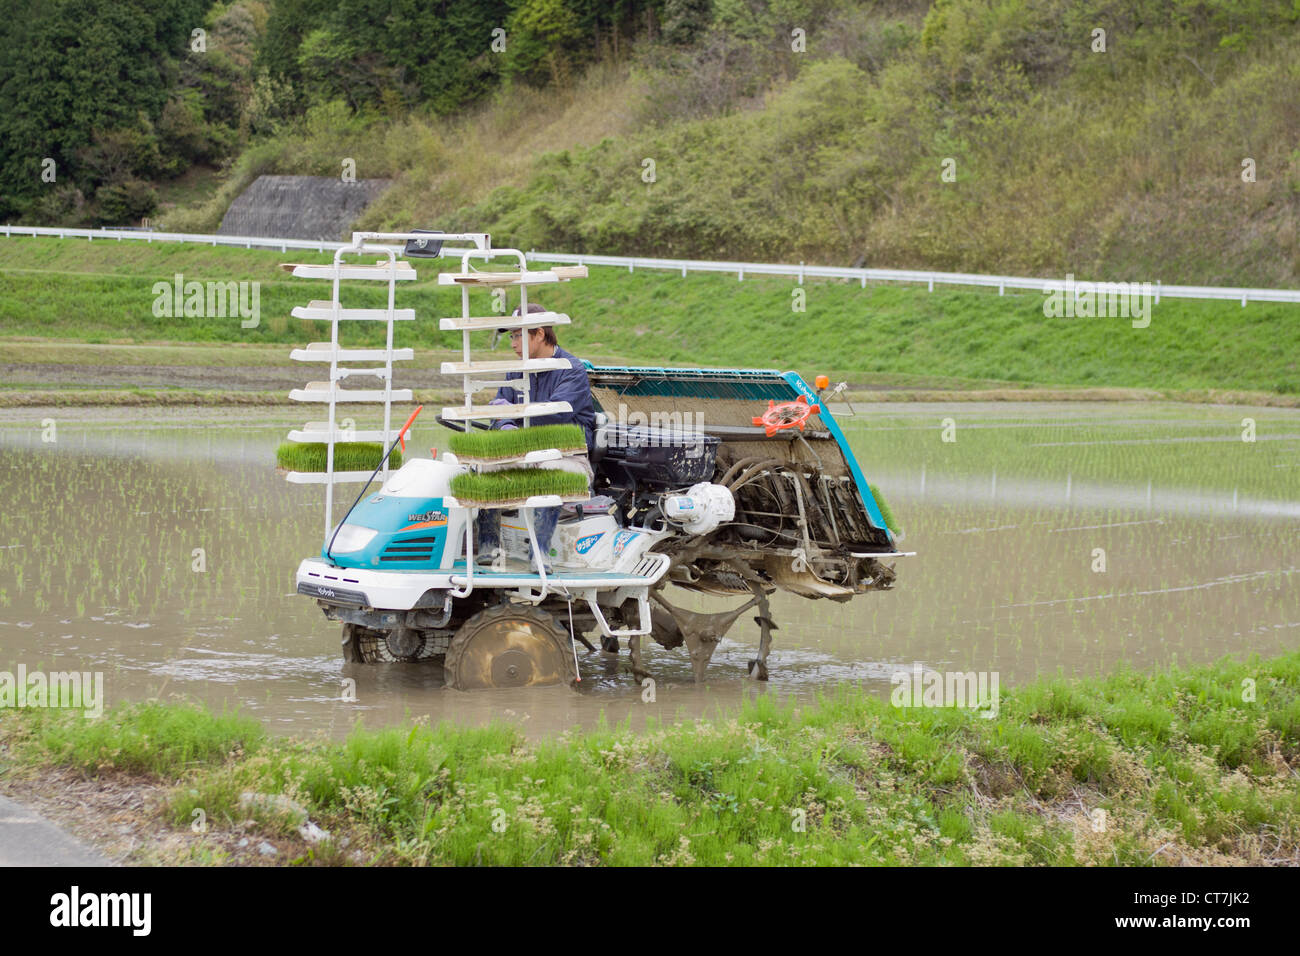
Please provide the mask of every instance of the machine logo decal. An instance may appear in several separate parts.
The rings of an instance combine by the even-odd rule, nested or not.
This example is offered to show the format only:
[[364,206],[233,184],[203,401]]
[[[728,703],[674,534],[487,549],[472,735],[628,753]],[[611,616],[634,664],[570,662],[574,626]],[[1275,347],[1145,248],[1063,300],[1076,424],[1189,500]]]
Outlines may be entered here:
[[398,530],[404,531],[421,528],[447,525],[447,514],[439,509],[426,512],[407,515],[407,521],[411,523]]
[[616,557],[620,556],[629,544],[641,536],[639,532],[620,531],[616,534],[613,545],[613,555]]
[[575,551],[579,554],[586,555],[604,535],[605,531],[599,533],[579,538],[575,544]]

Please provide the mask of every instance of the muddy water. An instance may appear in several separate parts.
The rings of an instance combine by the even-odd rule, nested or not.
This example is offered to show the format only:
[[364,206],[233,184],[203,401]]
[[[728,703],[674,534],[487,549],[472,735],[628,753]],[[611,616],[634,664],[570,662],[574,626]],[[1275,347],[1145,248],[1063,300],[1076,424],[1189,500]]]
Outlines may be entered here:
[[[779,625],[766,686],[744,679],[757,631],[744,617],[716,653],[708,686],[695,687],[684,652],[650,649],[657,699],[650,705],[617,662],[596,654],[582,658],[582,687],[461,694],[444,688],[437,665],[344,666],[338,650],[338,631],[309,600],[292,594],[295,565],[320,547],[323,489],[285,483],[272,469],[273,449],[291,423],[279,411],[5,411],[0,427],[0,669],[101,670],[109,702],[175,694],[242,708],[282,732],[344,734],[359,717],[372,727],[413,717],[480,722],[505,717],[534,737],[572,727],[714,714],[755,693],[805,699],[846,680],[886,695],[899,668],[998,672],[1003,686],[1040,675],[1105,673],[1125,663],[1137,668],[1210,661],[1224,654],[1273,653],[1300,646],[1300,442],[1284,437],[1242,465],[1243,475],[1200,487],[1175,467],[1155,467],[1166,444],[1153,443],[1134,459],[1057,475],[1047,466],[1017,467],[1080,419],[1080,406],[959,409],[963,424],[982,421],[991,436],[998,419],[1056,431],[1001,450],[993,468],[971,439],[967,458],[928,458],[929,426],[950,412],[936,406],[889,407],[848,421],[848,431],[873,480],[884,488],[906,531],[898,588],[841,605],[777,596],[772,605]],[[1134,422],[1147,421],[1152,434],[1178,438],[1240,420],[1240,411],[1164,410],[1153,419],[1147,406],[1088,407],[1079,448],[1129,437]],[[1259,411],[1262,433],[1300,435],[1296,413]],[[689,607],[721,610],[733,602],[677,595]],[[893,443],[885,461],[881,436],[915,428],[917,439]],[[356,680],[357,701],[341,699],[345,677]],[[415,448],[438,440],[427,428]],[[40,422],[54,415],[54,436]]]

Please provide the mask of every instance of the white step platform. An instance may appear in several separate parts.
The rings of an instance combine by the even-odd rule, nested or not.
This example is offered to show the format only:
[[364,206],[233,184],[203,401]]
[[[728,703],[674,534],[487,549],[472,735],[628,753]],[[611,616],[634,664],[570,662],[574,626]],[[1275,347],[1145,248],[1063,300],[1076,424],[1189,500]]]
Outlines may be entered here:
[[392,389],[391,393],[381,389],[346,389],[333,387],[327,382],[311,382],[303,389],[294,389],[289,392],[289,398],[296,401],[324,403],[328,403],[332,400],[338,403],[353,403],[384,402],[390,398],[394,402],[412,401],[413,394],[411,389]]
[[354,348],[336,347],[329,343],[312,343],[304,348],[291,350],[291,358],[296,361],[323,362],[356,361],[407,361],[413,359],[413,348],[395,348],[390,351],[382,348]]
[[437,284],[451,286],[485,286],[489,287],[527,285],[554,283],[587,277],[587,269],[584,265],[583,266],[559,267],[544,271],[445,273],[439,275]]
[[[340,428],[336,425],[332,440],[336,443],[345,442],[381,442],[386,445],[397,439],[400,429],[395,428],[388,431],[377,429],[366,430],[354,429],[347,430]],[[327,422],[310,422],[302,429],[291,430],[288,434],[288,440],[303,443],[327,443],[331,440]]]
[[334,265],[283,263],[279,266],[296,277],[319,279],[355,279],[388,281],[392,279],[399,281],[409,281],[418,278],[416,270],[403,261],[398,260],[395,268],[387,264],[377,265],[342,264],[338,267]]
[[580,495],[569,496],[565,495],[540,495],[514,501],[479,503],[469,500],[461,500],[449,495],[443,497],[444,506],[451,508],[476,508],[490,510],[524,508],[538,508],[559,507],[564,504],[590,501],[591,495],[585,492]]
[[566,313],[542,312],[521,316],[496,316],[448,317],[440,319],[440,331],[494,331],[498,329],[529,328],[571,324],[571,319]]
[[539,359],[533,358],[525,361],[520,359],[459,362],[447,361],[441,363],[441,374],[452,375],[487,373],[528,372],[565,369],[571,367],[570,360],[562,358],[553,358]]
[[[301,319],[324,321],[334,321],[336,311],[330,300],[312,300],[308,306],[296,306],[291,311],[292,316]],[[386,308],[350,308],[340,307],[337,311],[337,316],[340,321],[388,321],[389,313]],[[391,316],[395,321],[412,321],[415,317],[415,309],[394,309]]]
[[374,473],[372,469],[367,471],[358,471],[336,472],[329,474],[322,472],[288,472],[285,477],[288,482],[299,484],[336,484],[362,482],[369,480]]
[[464,455],[457,456],[458,462],[466,464],[489,464],[493,465],[516,464],[530,465],[559,460],[569,455],[577,455],[585,452],[585,448],[566,450],[551,448],[527,452],[523,455],[502,457],[498,458]]
[[569,402],[536,402],[525,404],[444,407],[441,414],[444,419],[459,421],[486,419],[497,419],[532,418],[573,411]]

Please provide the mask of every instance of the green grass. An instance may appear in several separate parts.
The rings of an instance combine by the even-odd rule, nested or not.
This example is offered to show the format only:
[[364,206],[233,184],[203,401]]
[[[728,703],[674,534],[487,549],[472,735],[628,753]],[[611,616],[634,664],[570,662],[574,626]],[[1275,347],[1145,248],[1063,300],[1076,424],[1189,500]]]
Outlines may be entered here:
[[475,458],[486,459],[518,457],[532,451],[554,448],[562,450],[586,450],[585,434],[581,426],[564,424],[535,426],[505,430],[469,430],[463,433],[453,433],[449,440],[450,450],[460,458]]
[[472,473],[458,475],[452,478],[451,489],[454,496],[468,502],[512,502],[536,495],[578,496],[587,492],[587,479],[585,475],[554,469],[522,468],[476,474]]
[[54,712],[33,711],[28,729],[30,740],[56,762],[92,773],[105,768],[174,778],[200,766],[212,767],[231,756],[253,753],[265,742],[265,731],[255,719],[235,714],[216,714],[194,704],[178,705],[149,701],[117,707],[99,720],[60,720]]
[[[241,791],[286,795],[337,838],[346,836],[368,861],[448,865],[658,864],[1077,865],[1253,864],[1290,861],[1300,848],[1300,651],[1278,657],[1080,680],[1044,679],[1003,693],[996,718],[952,708],[896,707],[856,688],[841,686],[801,710],[763,694],[718,719],[664,724],[652,720],[643,734],[609,726],[529,744],[513,726],[357,727],[343,743],[265,738],[248,721],[191,707],[151,703],[118,708],[96,723],[70,713],[11,711],[0,724],[5,759],[29,767],[72,765],[93,773],[118,770],[162,775],[173,786],[163,817],[179,829],[202,807],[211,826],[230,827],[250,816],[237,805]],[[258,819],[267,832],[286,833],[284,820]]]
[[[571,315],[575,323],[559,330],[562,346],[594,362],[744,368],[775,365],[811,376],[821,373],[863,381],[933,388],[1020,385],[1177,389],[1234,389],[1300,395],[1300,326],[1295,305],[1162,299],[1146,329],[1133,329],[1126,319],[1051,319],[1043,317],[1043,296],[956,289],[935,291],[904,285],[860,286],[839,281],[805,282],[807,312],[791,311],[793,279],[729,277],[591,267],[589,277],[548,289],[543,304]],[[328,339],[328,324],[291,318],[292,307],[327,295],[328,283],[289,278],[275,267],[281,261],[326,262],[329,254],[150,244],[19,238],[0,240],[0,335],[70,342],[183,342],[299,345]],[[168,318],[153,315],[153,282],[171,282],[175,271],[192,280],[260,280],[261,323],[243,330],[238,317]],[[456,295],[435,285],[432,266],[418,262],[423,278],[398,288],[399,305],[416,308],[417,319],[400,327],[396,345],[445,351],[459,345],[459,335],[438,330],[437,317],[460,313]],[[347,345],[383,345],[383,331],[376,323],[352,323],[363,328],[345,330]],[[381,306],[384,294],[376,289],[349,288],[348,305]]]
[[[292,471],[307,472],[325,472],[327,465],[328,446],[323,443],[284,442],[278,446],[276,456],[279,467]],[[368,471],[378,467],[384,455],[385,447],[378,442],[341,442],[334,445],[334,471]],[[400,467],[402,453],[400,448],[395,448],[389,457],[389,468],[395,469]]]

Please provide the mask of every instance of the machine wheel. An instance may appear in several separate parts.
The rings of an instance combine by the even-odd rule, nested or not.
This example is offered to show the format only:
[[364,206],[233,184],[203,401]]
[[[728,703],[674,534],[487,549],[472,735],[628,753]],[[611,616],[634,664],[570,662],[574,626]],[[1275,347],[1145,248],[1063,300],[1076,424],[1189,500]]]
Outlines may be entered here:
[[431,643],[422,632],[404,628],[387,631],[368,628],[360,625],[348,623],[343,625],[342,653],[344,661],[354,663],[412,663],[433,657]]
[[545,685],[569,682],[577,678],[570,635],[551,616],[533,606],[506,604],[485,609],[466,621],[452,638],[445,658],[444,667],[447,685],[458,690]]

